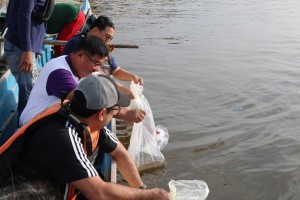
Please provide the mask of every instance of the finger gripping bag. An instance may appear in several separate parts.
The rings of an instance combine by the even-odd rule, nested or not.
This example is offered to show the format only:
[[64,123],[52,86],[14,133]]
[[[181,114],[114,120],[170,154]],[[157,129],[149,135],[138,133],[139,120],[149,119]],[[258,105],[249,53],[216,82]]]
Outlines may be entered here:
[[129,154],[132,156],[139,171],[141,171],[152,168],[158,167],[163,165],[165,161],[164,157],[160,150],[160,148],[157,144],[156,139],[156,129],[152,112],[148,101],[142,93],[143,89],[143,86],[132,82],[130,88],[134,97],[136,97],[131,102],[130,108],[135,109],[143,109],[146,113],[144,120],[138,123],[134,123],[131,136],[130,143],[128,150]]

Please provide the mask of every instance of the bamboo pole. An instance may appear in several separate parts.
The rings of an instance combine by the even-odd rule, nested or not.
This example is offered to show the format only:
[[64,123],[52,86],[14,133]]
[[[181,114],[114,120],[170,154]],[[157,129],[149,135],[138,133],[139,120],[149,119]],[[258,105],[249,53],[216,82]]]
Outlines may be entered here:
[[[60,40],[44,40],[43,44],[50,45],[65,45],[67,42],[68,41]],[[111,48],[111,47],[114,48],[138,48],[138,46],[137,45],[127,44],[111,44],[107,45]]]
[[[138,45],[128,44],[108,44],[109,48],[139,48],[139,46]],[[62,40],[44,40],[43,43],[45,45],[60,45],[64,46],[67,42],[68,41]],[[4,42],[3,37],[0,37],[0,42]]]

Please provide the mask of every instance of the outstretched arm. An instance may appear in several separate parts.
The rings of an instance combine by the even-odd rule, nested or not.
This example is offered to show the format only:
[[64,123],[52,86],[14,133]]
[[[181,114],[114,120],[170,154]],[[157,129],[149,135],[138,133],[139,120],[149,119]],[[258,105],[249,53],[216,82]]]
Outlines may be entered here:
[[130,89],[121,84],[117,82],[116,83],[119,89],[120,90],[128,94],[131,99],[134,99],[134,97]]
[[117,68],[117,69],[113,71],[112,75],[116,78],[120,80],[126,81],[130,81],[133,80],[134,82],[134,83],[143,85],[143,79],[140,77],[131,73],[120,67]]
[[96,176],[88,178],[83,179],[71,183],[84,195],[86,199],[94,200],[103,199],[108,200],[123,199],[121,200],[138,199],[149,200],[153,199],[168,200],[168,194],[165,190],[158,188],[153,189],[149,190],[143,190],[132,188],[117,184],[104,182],[99,176]]
[[143,184],[143,183],[140,176],[134,161],[128,152],[120,142],[119,142],[116,149],[112,152],[111,151],[110,156],[115,160],[116,160],[118,168],[129,184],[131,186],[137,188],[141,187]]
[[116,115],[113,117],[120,119],[131,122],[139,123],[140,122],[145,118],[146,114],[146,112],[144,110],[140,109],[132,109],[129,107],[121,107],[121,108],[120,112]]

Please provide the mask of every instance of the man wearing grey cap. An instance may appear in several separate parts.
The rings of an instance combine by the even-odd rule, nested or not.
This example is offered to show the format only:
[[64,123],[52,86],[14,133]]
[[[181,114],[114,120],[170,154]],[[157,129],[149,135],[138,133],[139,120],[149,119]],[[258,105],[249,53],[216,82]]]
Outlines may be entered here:
[[[128,106],[130,102],[129,96],[119,91],[115,83],[110,77],[102,75],[90,75],[78,83],[71,102],[64,105],[60,111],[54,114],[47,116],[46,120],[28,133],[23,154],[19,159],[13,172],[15,177],[20,177],[24,180],[46,180],[61,190],[64,199],[80,199],[84,198],[89,199],[168,199],[168,194],[165,190],[157,188],[146,190],[135,189],[143,185],[138,173],[135,169],[135,165],[131,157],[123,146],[113,134],[109,130],[103,129],[119,109],[119,106]],[[111,155],[117,162],[119,170],[124,176],[131,187],[105,182],[101,179],[94,167],[92,159],[99,149]],[[69,118],[62,114],[63,113],[68,113]]]

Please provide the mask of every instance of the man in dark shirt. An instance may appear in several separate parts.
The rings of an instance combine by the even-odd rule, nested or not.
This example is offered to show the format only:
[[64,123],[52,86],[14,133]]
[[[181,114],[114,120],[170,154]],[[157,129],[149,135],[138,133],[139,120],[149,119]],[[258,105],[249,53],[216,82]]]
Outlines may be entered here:
[[18,113],[19,117],[25,107],[34,83],[38,75],[38,67],[36,61],[36,53],[40,53],[41,51],[43,39],[45,35],[45,23],[37,17],[34,13],[38,13],[42,11],[45,5],[47,0],[10,0],[7,8],[6,17],[6,23],[7,31],[4,37],[4,55],[12,73],[16,79],[19,89]]
[[[92,163],[87,156],[87,140],[80,137],[81,133],[74,121],[57,114],[55,114],[28,134],[24,148],[24,152],[17,162],[14,177],[22,177],[28,180],[46,180],[59,187],[62,192],[65,199],[73,199],[78,195],[82,195],[87,199],[168,199],[168,195],[166,191],[162,189],[140,190],[116,184],[104,182],[99,176]],[[125,148],[121,145],[117,139],[111,132],[104,128],[121,106],[128,106],[130,102],[129,96],[119,91],[115,83],[110,77],[102,75],[95,74],[88,76],[79,82],[78,86],[74,92],[72,100],[67,108],[81,123],[86,124],[91,140],[91,144],[92,154],[97,153],[98,149],[108,153],[117,161],[118,167],[130,185],[136,188],[142,187],[143,184],[139,178],[138,172],[134,170],[135,164]],[[76,189],[74,193],[74,186]]]

